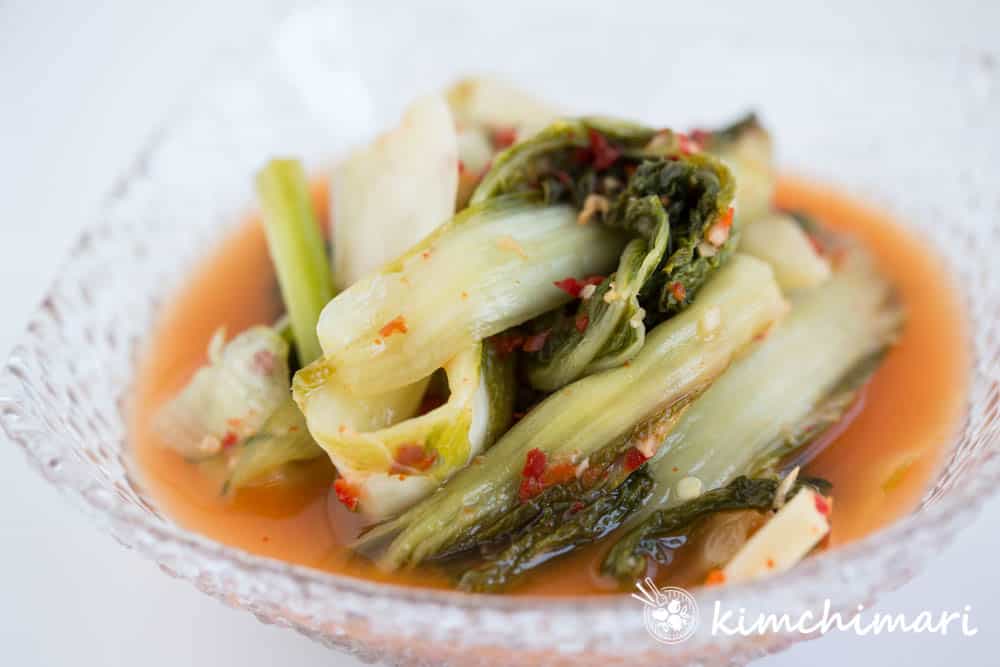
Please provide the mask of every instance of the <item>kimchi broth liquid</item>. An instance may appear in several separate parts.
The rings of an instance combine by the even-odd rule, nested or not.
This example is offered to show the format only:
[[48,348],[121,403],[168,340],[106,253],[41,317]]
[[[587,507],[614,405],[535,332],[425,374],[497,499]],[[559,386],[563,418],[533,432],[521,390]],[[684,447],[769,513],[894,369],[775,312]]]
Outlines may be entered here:
[[[130,429],[141,481],[161,510],[186,528],[253,553],[337,573],[409,585],[446,588],[449,581],[429,569],[389,574],[350,554],[344,545],[357,533],[357,519],[331,499],[332,468],[325,460],[295,467],[293,483],[243,490],[231,497],[222,497],[218,481],[160,445],[150,425],[156,412],[206,360],[206,347],[214,330],[225,325],[230,336],[250,325],[275,321],[281,306],[263,232],[257,219],[251,218],[207,258],[165,311],[152,337],[138,376]],[[806,470],[833,482],[835,506],[830,547],[857,540],[913,510],[941,461],[962,412],[966,396],[967,349],[961,309],[942,266],[923,244],[884,216],[824,188],[786,177],[779,184],[776,203],[780,208],[805,211],[833,228],[857,236],[875,253],[882,269],[898,287],[907,309],[907,322],[900,338],[868,386],[860,412]],[[617,592],[595,574],[605,546],[595,545],[536,569],[513,591],[520,594],[573,595]],[[315,204],[325,220],[329,209],[324,188],[315,188]]]

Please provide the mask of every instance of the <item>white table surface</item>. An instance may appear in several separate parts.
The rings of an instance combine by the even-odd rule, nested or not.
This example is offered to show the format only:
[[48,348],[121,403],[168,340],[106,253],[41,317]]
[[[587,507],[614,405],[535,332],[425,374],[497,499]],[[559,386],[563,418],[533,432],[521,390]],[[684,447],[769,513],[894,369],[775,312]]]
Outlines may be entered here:
[[[83,222],[88,219],[141,142],[197,74],[199,66],[222,44],[239,40],[241,35],[227,28],[226,18],[247,5],[236,0],[128,3],[0,0],[0,285],[4,314],[0,321],[0,352],[6,354]],[[0,665],[135,665],[159,666],[356,665],[356,661],[323,648],[294,633],[265,626],[244,612],[234,611],[159,572],[153,565],[98,532],[28,468],[19,450],[0,441]],[[894,634],[863,638],[834,634],[756,663],[768,666],[855,664],[885,665],[902,655],[910,667],[954,665],[1000,665],[994,634],[1000,615],[996,551],[1000,524],[1000,501],[990,502],[974,524],[913,582],[879,600],[878,610],[911,613],[970,607],[980,633],[974,637]],[[908,39],[952,39],[966,48],[989,47],[1000,24],[996,10],[981,14],[959,3],[910,3],[879,9],[855,2],[852,10],[824,12],[843,27],[892,19]],[[275,9],[263,8],[242,19],[244,25],[265,26]]]

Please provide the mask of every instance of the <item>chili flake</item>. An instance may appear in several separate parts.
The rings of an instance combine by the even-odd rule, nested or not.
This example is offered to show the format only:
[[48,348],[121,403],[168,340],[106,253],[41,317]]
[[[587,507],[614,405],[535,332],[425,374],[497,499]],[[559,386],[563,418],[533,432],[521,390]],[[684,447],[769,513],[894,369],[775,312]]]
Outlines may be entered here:
[[703,147],[707,145],[712,140],[712,133],[703,129],[694,129],[689,133],[692,140],[693,140]]
[[550,331],[545,331],[529,336],[525,339],[522,349],[526,352],[537,352],[543,348],[546,340],[550,333]]
[[733,207],[729,207],[726,213],[708,229],[705,235],[706,240],[717,247],[723,245],[729,237],[732,225],[734,213]]
[[557,287],[562,290],[574,298],[578,297],[583,287],[582,283],[574,278],[569,277],[552,283]]
[[574,325],[577,331],[581,334],[585,332],[589,325],[589,316],[585,313],[580,313],[575,319]]
[[408,329],[404,315],[398,315],[383,326],[379,332],[383,338],[387,338],[395,333],[399,333],[406,334]]
[[585,287],[593,285],[594,286],[598,285],[604,280],[604,276],[595,275],[584,279],[583,281],[570,277],[552,283],[557,287],[565,292],[574,298],[579,298]]
[[619,159],[621,152],[616,148],[610,145],[605,136],[593,129],[589,129],[588,134],[590,159],[595,170],[600,171],[606,169]]
[[547,457],[544,452],[537,448],[533,448],[526,453],[525,462],[522,472],[522,477],[538,478],[542,475],[545,469]]
[[679,149],[683,155],[690,155],[700,152],[702,146],[693,137],[683,133],[675,133],[678,140]]
[[719,585],[725,583],[726,579],[725,573],[720,569],[716,568],[709,571],[704,584],[708,586],[715,585]]
[[829,515],[830,511],[830,504],[828,500],[823,496],[817,493],[814,497],[814,501],[816,509],[821,515],[825,516]]
[[673,297],[679,302],[683,302],[686,296],[686,289],[684,285],[678,281],[674,281],[670,286],[670,290]]
[[627,471],[633,471],[640,467],[648,458],[639,449],[632,447],[625,453],[624,465]]
[[514,144],[517,140],[517,130],[512,127],[500,127],[494,129],[491,133],[491,143],[495,149],[504,149]]
[[576,466],[572,463],[568,461],[564,461],[547,467],[541,477],[542,487],[546,487],[561,484],[576,478]]
[[224,436],[220,442],[222,449],[228,449],[235,445],[238,442],[239,438],[236,432],[230,430],[226,432]]
[[491,341],[498,354],[503,358],[515,351],[522,348],[526,338],[520,333],[515,331],[501,334],[493,337]]
[[522,471],[522,477],[519,489],[519,497],[522,502],[526,502],[544,491],[548,487],[565,483],[576,477],[576,467],[571,460],[565,460],[548,466],[547,457],[539,448],[534,448],[527,453]]
[[359,500],[359,493],[356,487],[348,482],[347,480],[341,477],[336,480],[333,486],[337,499],[346,507],[351,511],[356,511]]
[[395,452],[393,464],[390,468],[390,474],[402,473],[412,471],[424,471],[430,468],[436,460],[437,456],[437,452],[433,451],[428,452],[423,444],[414,442],[401,444]]

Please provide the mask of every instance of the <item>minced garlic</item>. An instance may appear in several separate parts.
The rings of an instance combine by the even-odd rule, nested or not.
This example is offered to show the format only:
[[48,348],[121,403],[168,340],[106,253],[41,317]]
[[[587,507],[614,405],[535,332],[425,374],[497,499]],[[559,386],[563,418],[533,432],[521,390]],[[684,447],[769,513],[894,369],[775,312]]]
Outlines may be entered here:
[[687,476],[678,481],[676,485],[676,491],[678,499],[684,501],[693,499],[701,495],[703,488],[703,483],[699,478],[691,476]]
[[607,214],[610,204],[608,199],[601,195],[595,194],[591,194],[586,197],[583,207],[579,213],[577,219],[578,224],[587,224],[593,217],[596,213]]

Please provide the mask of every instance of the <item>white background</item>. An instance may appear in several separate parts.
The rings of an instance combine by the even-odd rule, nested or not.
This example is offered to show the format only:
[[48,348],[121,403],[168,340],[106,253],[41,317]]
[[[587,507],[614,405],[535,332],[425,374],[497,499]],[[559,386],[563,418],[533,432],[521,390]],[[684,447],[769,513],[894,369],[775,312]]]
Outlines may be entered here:
[[[265,28],[278,12],[269,6],[248,11],[246,2],[82,2],[0,0],[0,288],[3,310],[0,319],[0,353],[5,354],[52,277],[80,226],[87,221],[142,141],[197,78],[199,68],[215,51]],[[263,626],[247,614],[228,609],[165,574],[96,531],[28,469],[21,453],[0,441],[0,665],[206,665],[356,665],[356,661],[328,651],[291,632]],[[1000,499],[989,503],[980,518],[924,572],[904,588],[879,600],[880,611],[960,610],[967,604],[981,633],[973,638],[899,635],[874,637],[828,636],[757,663],[771,667],[800,665],[889,664],[903,656],[910,667],[956,664],[971,666],[1000,664],[993,634],[1000,619],[996,550],[1000,531]],[[875,39],[885,30],[902,31],[912,40],[947,40],[965,48],[993,48],[1000,23],[996,10],[976,10],[972,2],[935,4],[903,3],[875,7],[872,3],[820,8],[824,21],[813,22],[811,30],[866,30]],[[777,21],[804,9],[799,4],[766,8]],[[227,20],[239,12],[239,30]]]

